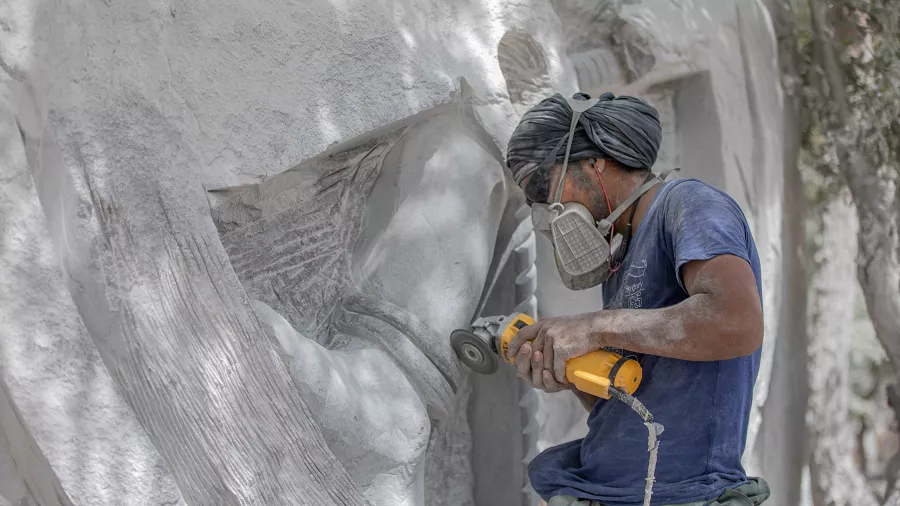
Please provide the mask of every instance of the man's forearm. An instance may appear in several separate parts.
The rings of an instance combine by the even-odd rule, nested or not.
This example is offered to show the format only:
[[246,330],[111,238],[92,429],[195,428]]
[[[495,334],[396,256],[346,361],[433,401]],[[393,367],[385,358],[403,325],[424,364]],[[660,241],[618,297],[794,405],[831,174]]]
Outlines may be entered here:
[[739,315],[730,314],[717,306],[710,295],[697,294],[674,306],[658,309],[622,309],[601,311],[594,314],[592,335],[601,346],[626,349],[633,352],[687,360],[704,361],[725,360],[752,353],[757,346],[751,333],[756,329],[748,329]]

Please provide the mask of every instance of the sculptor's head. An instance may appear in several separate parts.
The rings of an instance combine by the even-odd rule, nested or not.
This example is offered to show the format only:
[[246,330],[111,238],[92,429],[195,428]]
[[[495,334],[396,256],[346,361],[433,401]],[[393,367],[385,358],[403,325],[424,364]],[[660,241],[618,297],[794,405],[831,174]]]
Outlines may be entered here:
[[[647,179],[657,155],[661,140],[661,129],[657,111],[642,99],[626,96],[615,97],[611,92],[600,96],[598,102],[582,113],[575,129],[560,202],[576,202],[586,206],[597,220],[604,218],[623,200]],[[507,156],[507,166],[518,184],[524,190],[528,203],[547,203],[554,200],[559,184],[573,112],[565,98],[557,93],[541,102],[525,113],[510,139]],[[579,93],[573,97],[579,100],[589,100],[587,94]]]

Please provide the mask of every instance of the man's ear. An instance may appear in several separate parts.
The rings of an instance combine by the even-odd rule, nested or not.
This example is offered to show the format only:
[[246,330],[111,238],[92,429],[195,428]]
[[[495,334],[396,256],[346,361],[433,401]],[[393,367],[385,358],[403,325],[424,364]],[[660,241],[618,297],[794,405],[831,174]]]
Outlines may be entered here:
[[593,158],[588,160],[590,164],[592,169],[598,174],[603,174],[603,173],[607,166],[607,160],[603,159],[597,159]]

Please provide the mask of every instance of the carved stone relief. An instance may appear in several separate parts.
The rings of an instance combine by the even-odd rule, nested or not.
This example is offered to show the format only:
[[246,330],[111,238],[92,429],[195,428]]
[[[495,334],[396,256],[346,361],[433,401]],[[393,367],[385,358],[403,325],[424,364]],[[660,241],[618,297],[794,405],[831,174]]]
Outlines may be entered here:
[[[230,197],[212,212],[236,273],[252,299],[258,318],[276,342],[332,451],[374,504],[421,504],[432,484],[430,504],[470,504],[469,425],[466,421],[467,382],[451,356],[446,335],[470,319],[485,282],[501,212],[506,205],[506,191],[502,168],[469,136],[462,122],[446,111],[333,155],[320,157]],[[421,280],[410,286],[409,278]]]
[[552,86],[548,66],[547,58],[541,45],[529,34],[518,31],[509,31],[501,38],[498,47],[498,63],[503,74],[509,94],[510,100],[520,115],[542,99],[552,90]]
[[[391,4],[312,2],[301,4],[119,2],[69,6],[29,0],[1,6],[0,99],[0,234],[0,504],[380,504],[437,505],[534,503],[522,463],[547,446],[580,436],[584,411],[570,398],[534,393],[508,369],[492,377],[474,377],[459,369],[447,340],[450,331],[481,315],[520,310],[546,315],[600,308],[601,298],[562,292],[546,248],[530,229],[528,210],[502,171],[502,153],[518,114],[551,91],[568,90],[572,81],[588,92],[635,90],[657,105],[666,131],[658,166],[678,165],[741,196],[760,234],[768,233],[769,268],[778,254],[778,170],[750,172],[746,165],[768,166],[777,142],[759,122],[777,108],[772,89],[751,86],[736,75],[767,83],[765,20],[748,7],[736,25],[736,2],[698,2],[682,9],[663,1],[402,2]],[[727,52],[711,43],[725,38]]]

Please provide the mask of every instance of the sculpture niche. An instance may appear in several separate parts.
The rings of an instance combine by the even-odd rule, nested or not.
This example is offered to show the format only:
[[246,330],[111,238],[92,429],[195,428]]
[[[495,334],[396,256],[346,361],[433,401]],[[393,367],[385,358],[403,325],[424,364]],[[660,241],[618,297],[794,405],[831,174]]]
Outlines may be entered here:
[[[443,425],[465,426],[465,405],[454,407],[454,389],[464,384],[447,338],[452,329],[467,324],[476,312],[492,268],[495,243],[507,203],[508,185],[494,146],[452,107],[331,156],[322,156],[257,186],[232,195],[214,212],[218,228],[214,228],[200,185],[185,171],[172,170],[178,155],[166,153],[141,159],[140,119],[119,122],[116,150],[88,143],[60,150],[50,131],[23,125],[25,147],[56,250],[69,277],[71,294],[104,362],[189,504],[232,504],[262,501],[267,504],[425,504],[426,448],[436,451]],[[471,472],[466,459],[451,467],[463,501],[471,501]],[[440,463],[435,473],[449,470]]]
[[[293,379],[335,455],[373,504],[424,504],[425,451],[433,431],[453,417],[465,419],[465,404],[454,407],[454,393],[464,381],[448,343],[449,331],[470,321],[477,309],[491,265],[492,255],[508,193],[503,169],[491,153],[473,139],[473,133],[449,107],[444,112],[330,156],[321,156],[256,186],[231,195],[212,212],[227,252],[265,330],[276,341]],[[441,493],[471,498],[468,465],[439,471],[459,475],[458,491],[446,490]]]

